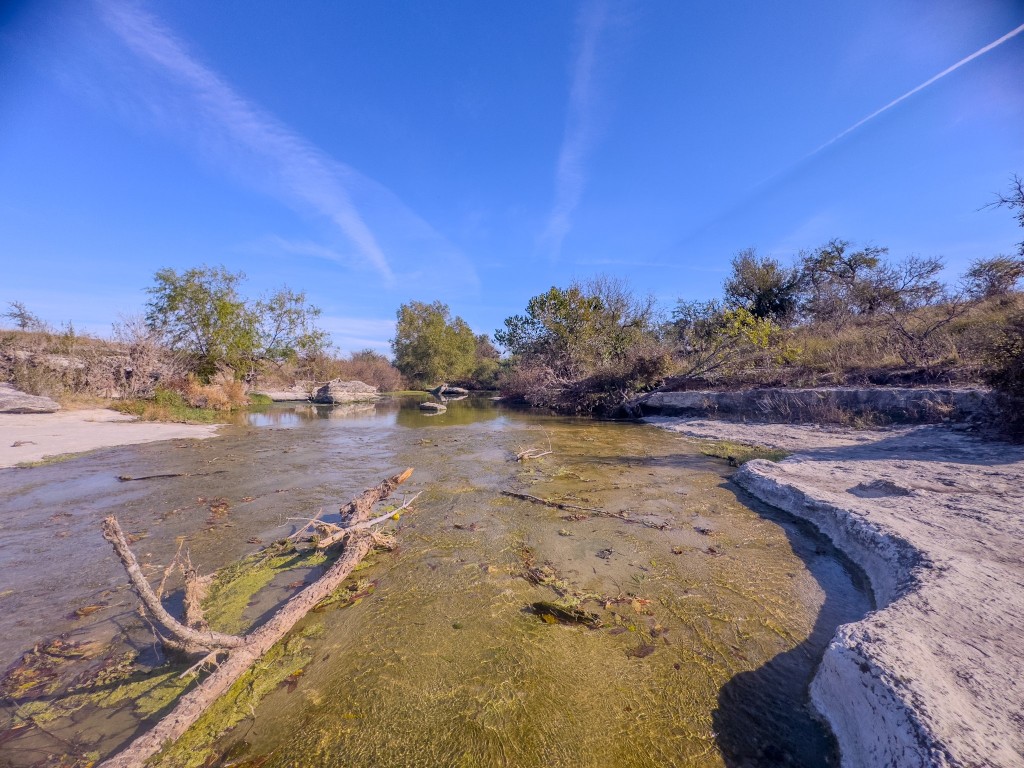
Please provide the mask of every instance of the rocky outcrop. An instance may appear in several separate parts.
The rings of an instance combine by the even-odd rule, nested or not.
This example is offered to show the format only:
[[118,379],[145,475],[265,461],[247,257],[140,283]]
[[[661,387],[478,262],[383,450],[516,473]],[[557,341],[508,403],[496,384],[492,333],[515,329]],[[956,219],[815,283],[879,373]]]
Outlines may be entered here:
[[630,401],[624,408],[635,415],[695,417],[713,415],[731,416],[754,420],[775,420],[796,422],[847,421],[851,418],[902,423],[935,423],[945,421],[989,421],[997,411],[997,396],[989,390],[962,388],[902,388],[888,387],[854,388],[839,387],[805,389],[763,388],[735,391],[652,392]]
[[289,387],[283,387],[272,389],[258,389],[254,390],[255,393],[265,395],[275,402],[310,401],[312,392],[316,389],[315,385],[309,382],[301,382]]
[[61,406],[51,398],[27,394],[16,389],[10,384],[0,383],[0,414],[38,414],[53,413],[60,410]]
[[733,478],[757,498],[811,522],[866,572],[878,609],[860,621],[841,626],[827,649],[811,686],[811,702],[833,729],[845,768],[884,766],[984,766],[1021,768],[1024,764],[1024,648],[1024,558],[1024,448],[980,440],[948,428],[931,426],[873,431],[831,430],[808,426],[658,419],[658,425],[678,432],[792,448],[798,452],[782,462],[750,461]]
[[446,384],[442,384],[428,391],[432,394],[438,396],[465,396],[469,394],[469,390],[461,387],[454,386],[450,386]]
[[377,388],[359,381],[346,381],[337,379],[329,382],[320,387],[313,396],[312,401],[319,404],[340,404],[373,401],[379,399]]

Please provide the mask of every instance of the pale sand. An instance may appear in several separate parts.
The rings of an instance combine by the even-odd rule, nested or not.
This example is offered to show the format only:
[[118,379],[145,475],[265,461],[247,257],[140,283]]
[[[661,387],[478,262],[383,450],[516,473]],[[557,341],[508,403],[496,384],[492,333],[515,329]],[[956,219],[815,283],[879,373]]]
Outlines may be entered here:
[[938,426],[872,431],[836,430],[805,426],[657,418],[650,423],[693,437],[731,440],[794,450],[794,454],[778,464],[760,459],[746,463],[734,480],[760,499],[812,522],[863,568],[871,582],[878,608],[861,621],[839,627],[811,686],[811,700],[838,736],[843,766],[1024,766],[1024,447],[984,440]]
[[152,442],[180,438],[202,439],[215,436],[220,425],[197,425],[138,421],[136,417],[104,409],[62,411],[49,414],[0,414],[0,468],[13,467],[21,463],[38,461],[45,458],[88,451],[103,448]]

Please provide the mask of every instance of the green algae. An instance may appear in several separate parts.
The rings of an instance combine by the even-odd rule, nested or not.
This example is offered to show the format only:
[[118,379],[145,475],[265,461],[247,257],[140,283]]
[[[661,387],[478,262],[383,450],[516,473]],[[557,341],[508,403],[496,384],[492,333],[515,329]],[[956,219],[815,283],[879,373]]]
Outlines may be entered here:
[[146,763],[153,768],[199,768],[210,763],[211,756],[217,755],[214,749],[216,740],[236,725],[252,715],[255,708],[265,697],[290,681],[297,679],[313,657],[311,641],[324,635],[324,627],[314,622],[308,622],[276,644],[260,659],[175,742]]
[[275,542],[266,548],[220,570],[216,574],[203,604],[205,618],[214,630],[237,635],[247,629],[249,624],[244,615],[254,596],[266,587],[281,573],[299,568],[311,568],[327,562],[327,554],[313,549],[301,551],[290,541]]
[[775,462],[780,461],[788,456],[789,452],[782,450],[730,441],[703,441],[699,442],[701,454],[711,457],[725,459],[733,466],[738,466],[753,459],[765,459]]

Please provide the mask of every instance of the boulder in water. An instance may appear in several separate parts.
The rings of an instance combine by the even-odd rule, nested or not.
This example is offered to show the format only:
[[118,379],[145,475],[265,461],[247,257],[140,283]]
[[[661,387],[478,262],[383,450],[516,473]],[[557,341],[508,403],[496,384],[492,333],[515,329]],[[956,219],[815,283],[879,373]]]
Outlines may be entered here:
[[335,379],[321,386],[312,397],[312,402],[320,404],[332,404],[373,401],[380,397],[376,387],[360,381],[346,381],[339,379]]

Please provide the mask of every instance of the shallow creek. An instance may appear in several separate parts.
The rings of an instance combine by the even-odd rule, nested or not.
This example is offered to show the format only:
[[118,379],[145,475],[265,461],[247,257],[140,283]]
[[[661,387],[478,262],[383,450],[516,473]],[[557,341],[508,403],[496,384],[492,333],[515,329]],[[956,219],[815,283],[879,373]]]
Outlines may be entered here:
[[[299,626],[301,645],[292,672],[220,739],[164,764],[300,766],[716,766],[831,765],[830,739],[809,713],[806,686],[837,625],[857,619],[872,607],[861,576],[820,536],[793,519],[756,503],[728,481],[733,469],[682,438],[642,425],[567,419],[497,407],[487,399],[471,397],[438,416],[420,413],[413,398],[354,407],[273,406],[225,429],[221,437],[108,450],[54,466],[0,471],[0,663],[5,668],[35,643],[65,633],[67,642],[126,643],[141,651],[137,665],[159,662],[120,567],[98,531],[102,517],[115,513],[156,580],[183,536],[200,571],[211,571],[292,532],[321,508],[331,512],[362,490],[409,466],[417,471],[397,496],[424,492],[397,526],[398,550],[376,554],[351,580],[353,598],[309,615]],[[86,707],[43,728],[27,728],[10,698],[0,705],[0,766],[75,765],[74,755],[108,755],[146,726],[128,702],[109,708]],[[292,571],[281,574],[247,606],[242,623],[255,622],[316,573]],[[551,600],[596,614],[600,628],[559,623],[529,607]],[[613,516],[553,508],[500,494],[503,489],[601,510]],[[552,453],[520,464],[513,456],[528,446]]]

